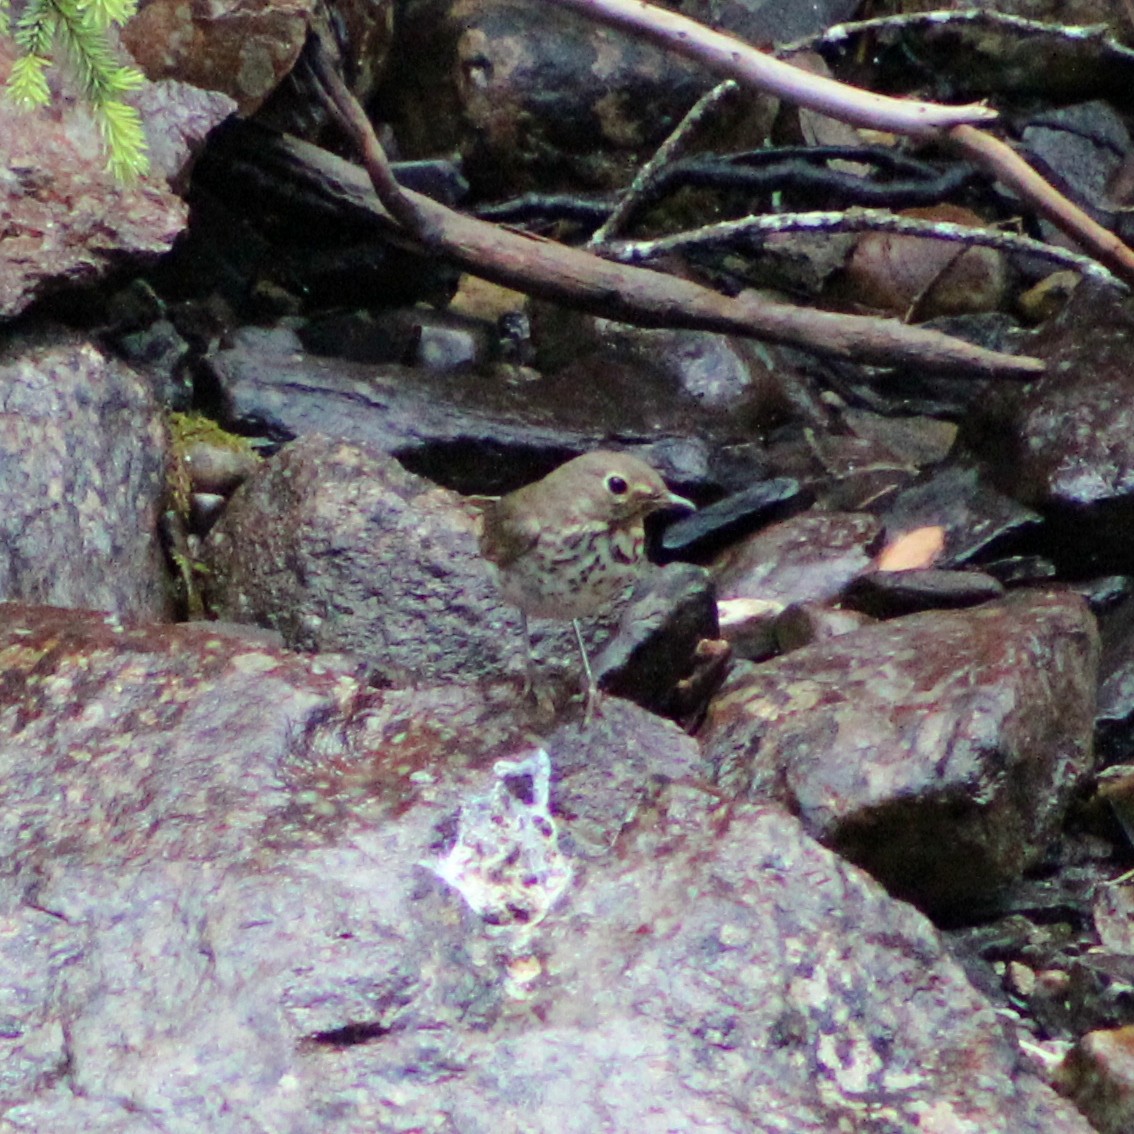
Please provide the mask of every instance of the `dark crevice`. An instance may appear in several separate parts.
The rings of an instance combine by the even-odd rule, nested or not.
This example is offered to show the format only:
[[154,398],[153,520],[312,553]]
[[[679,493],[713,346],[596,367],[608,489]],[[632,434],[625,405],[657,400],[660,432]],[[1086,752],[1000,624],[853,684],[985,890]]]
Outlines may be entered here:
[[363,1044],[386,1035],[390,1028],[376,1022],[353,1022],[338,1028],[315,1033],[308,1038],[311,1043],[337,1048],[344,1048]]

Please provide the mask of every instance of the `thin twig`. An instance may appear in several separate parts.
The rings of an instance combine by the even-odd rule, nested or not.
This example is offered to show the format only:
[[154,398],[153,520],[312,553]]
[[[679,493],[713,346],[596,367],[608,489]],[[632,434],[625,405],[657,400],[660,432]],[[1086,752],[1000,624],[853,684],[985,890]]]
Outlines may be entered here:
[[[654,271],[618,264],[585,251],[464,216],[419,194],[401,190],[425,216],[425,230],[437,235],[428,248],[476,275],[540,297],[641,326],[681,327],[730,333],[787,344],[827,356],[884,365],[907,365],[918,369],[1024,378],[1042,373],[1045,365],[1037,359],[987,350],[925,328],[904,326],[892,320],[844,315],[770,302],[751,292],[729,297],[689,280]],[[310,144],[281,137],[276,144],[279,159],[310,170],[325,189],[333,188],[350,208],[366,210],[402,243],[419,249],[423,246],[381,206],[367,173]],[[361,149],[378,146],[377,138],[357,139]],[[374,131],[361,115],[367,133]]]
[[616,208],[591,237],[586,246],[595,249],[605,243],[618,233],[664,168],[679,156],[692,133],[714,107],[740,89],[737,83],[730,79],[718,84],[698,100],[635,177]]
[[897,216],[885,210],[855,208],[844,212],[807,212],[745,217],[704,226],[698,229],[649,240],[609,243],[600,254],[623,263],[641,264],[670,253],[701,247],[727,244],[743,237],[757,237],[782,232],[833,232],[878,231],[991,247],[1007,252],[1038,257],[1073,269],[1111,286],[1125,288],[1124,284],[1094,259],[1017,234],[944,222]]
[[984,132],[967,125],[960,125],[948,131],[948,138],[966,157],[993,171],[997,177],[1054,224],[1093,251],[1097,259],[1128,283],[1134,283],[1134,252],[1113,233],[1095,221],[1075,204],[1058,192],[1011,148],[1005,143]]
[[607,24],[623,27],[674,52],[693,59],[717,73],[770,92],[790,102],[857,125],[909,135],[931,135],[959,123],[989,122],[997,117],[996,111],[979,103],[955,107],[879,95],[794,67],[733,37],[715,31],[677,13],[637,0],[554,0],[559,4]]
[[915,12],[851,21],[831,26],[823,31],[777,47],[776,56],[786,57],[822,46],[835,46],[855,37],[877,31],[902,30],[963,24],[1002,28],[1028,35],[1052,35],[1069,41],[1098,42],[1122,55],[1134,58],[1134,51],[1117,40],[1106,23],[1083,25],[1061,25],[988,9],[970,9]]

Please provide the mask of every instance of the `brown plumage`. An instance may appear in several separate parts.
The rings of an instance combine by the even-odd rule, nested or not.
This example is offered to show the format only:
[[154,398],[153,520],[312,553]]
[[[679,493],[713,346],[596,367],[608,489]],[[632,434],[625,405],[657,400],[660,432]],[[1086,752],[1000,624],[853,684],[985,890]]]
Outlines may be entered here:
[[541,479],[489,504],[484,511],[480,548],[485,558],[495,566],[503,595],[520,610],[527,637],[527,616],[573,620],[587,678],[587,717],[596,703],[597,692],[576,619],[600,612],[634,584],[644,565],[644,518],[654,511],[674,507],[690,510],[693,504],[668,490],[660,476],[644,461],[624,453],[596,451],[571,460]]

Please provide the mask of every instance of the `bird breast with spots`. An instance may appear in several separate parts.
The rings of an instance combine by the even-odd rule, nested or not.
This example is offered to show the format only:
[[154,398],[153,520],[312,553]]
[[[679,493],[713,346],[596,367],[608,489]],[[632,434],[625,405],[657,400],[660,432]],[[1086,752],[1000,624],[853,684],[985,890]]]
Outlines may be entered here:
[[511,563],[506,571],[498,572],[499,585],[506,599],[532,616],[567,620],[588,616],[604,608],[630,590],[640,573],[644,560],[644,530],[641,522],[619,525],[595,521],[575,526],[568,532],[559,532],[555,540],[543,541],[539,554],[523,556]]

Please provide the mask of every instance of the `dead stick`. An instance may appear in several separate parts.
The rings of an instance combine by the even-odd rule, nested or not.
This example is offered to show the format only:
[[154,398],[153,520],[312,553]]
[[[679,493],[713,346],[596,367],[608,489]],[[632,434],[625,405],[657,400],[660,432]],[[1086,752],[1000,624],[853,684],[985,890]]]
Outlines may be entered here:
[[1134,284],[1134,252],[1113,233],[1096,222],[1080,208],[1057,191],[1007,144],[970,126],[960,125],[948,131],[948,138],[968,157],[994,172],[998,179],[1014,190],[1061,230],[1089,247],[1098,259],[1128,284]]
[[[399,208],[405,216],[422,218],[420,231],[401,221],[394,232],[449,258],[473,274],[537,296],[639,325],[716,330],[795,346],[820,354],[856,361],[948,371],[977,371],[1015,377],[1034,377],[1044,370],[1040,360],[987,350],[932,330],[905,326],[893,320],[844,315],[768,302],[749,291],[732,298],[678,277],[601,259],[587,252],[465,216],[397,185],[396,194],[408,198],[413,209]],[[356,109],[343,118],[362,151],[373,194],[370,207],[393,222],[389,208],[377,209],[389,185],[388,164],[370,123],[333,69],[326,66],[318,75],[335,93],[332,104],[353,102]],[[364,204],[367,194],[358,184],[362,171],[307,143],[289,138],[285,146]]]
[[887,97],[813,74],[771,56],[734,37],[713,30],[679,14],[639,0],[556,0],[561,6],[568,7],[601,22],[625,28],[661,46],[699,62],[715,72],[772,93],[798,105],[836,117],[852,124],[911,135],[926,135],[961,123],[986,122],[996,119],[996,111],[984,105],[949,106]]
[[412,194],[406,192],[397,181],[375,133],[361,106],[341,80],[322,35],[314,32],[308,42],[306,59],[325,103],[359,147],[376,193],[386,209],[402,227],[429,246],[437,242],[439,235],[434,229],[428,214],[420,209]]
[[626,220],[665,167],[674,160],[687,145],[691,135],[714,107],[740,89],[733,80],[725,80],[703,95],[685,115],[682,120],[649,160],[638,172],[616,207],[588,241],[586,246],[596,250],[608,243],[624,226]]
[[1134,285],[1134,252],[1055,189],[1003,143],[969,124],[996,118],[994,110],[979,106],[956,107],[887,98],[792,67],[734,38],[715,31],[685,17],[639,0],[554,0],[561,5],[582,12],[602,22],[624,28],[731,77],[851,124],[912,135],[945,135],[973,160],[1012,187],[1021,197],[1109,267],[1128,284]]

